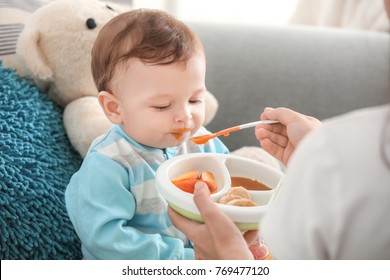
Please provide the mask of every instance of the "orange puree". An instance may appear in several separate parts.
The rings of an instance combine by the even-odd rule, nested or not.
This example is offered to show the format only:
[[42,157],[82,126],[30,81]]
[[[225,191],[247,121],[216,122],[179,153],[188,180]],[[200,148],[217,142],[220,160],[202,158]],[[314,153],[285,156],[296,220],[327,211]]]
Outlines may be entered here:
[[247,189],[247,190],[262,191],[272,190],[271,188],[264,184],[256,180],[251,179],[243,177],[231,177],[231,183],[232,187],[239,186],[241,186]]
[[171,132],[172,135],[177,139],[181,139],[183,135],[183,133],[184,133],[189,130],[191,129],[189,128],[181,128],[183,129],[178,129]]

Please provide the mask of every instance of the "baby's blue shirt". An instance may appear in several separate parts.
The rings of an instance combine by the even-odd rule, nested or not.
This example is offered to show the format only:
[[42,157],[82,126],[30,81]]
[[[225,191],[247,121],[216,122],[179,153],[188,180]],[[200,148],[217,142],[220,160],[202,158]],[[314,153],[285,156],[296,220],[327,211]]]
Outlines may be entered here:
[[[108,132],[95,140],[83,162],[79,171],[73,175],[66,190],[65,197],[68,214],[82,243],[82,250],[84,259],[194,259],[194,254],[192,246],[188,239],[177,229],[173,226],[167,214],[167,203],[156,190],[154,181],[157,168],[166,160],[177,155],[206,152],[229,153],[223,142],[216,138],[203,145],[197,145],[189,141],[177,147],[168,148],[164,150],[144,146],[127,136],[119,126],[113,126]],[[207,133],[207,129],[201,128],[200,134]]]

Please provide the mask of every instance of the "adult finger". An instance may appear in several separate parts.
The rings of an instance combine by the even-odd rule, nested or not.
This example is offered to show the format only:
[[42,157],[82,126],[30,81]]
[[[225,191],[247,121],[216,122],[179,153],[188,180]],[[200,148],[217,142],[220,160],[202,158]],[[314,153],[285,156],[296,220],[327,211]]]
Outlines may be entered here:
[[212,222],[211,221],[216,218],[216,216],[225,214],[215,205],[215,203],[211,200],[210,196],[210,193],[206,183],[202,182],[198,182],[195,184],[194,191],[194,201],[205,222],[208,221]]
[[265,129],[262,127],[258,126],[257,128],[256,126],[255,132],[256,138],[260,141],[264,139],[268,139],[276,145],[277,145],[283,148],[287,146],[288,140],[287,136],[285,134],[275,133],[271,130]]
[[281,107],[273,109],[274,108],[266,108],[264,112],[263,113],[265,118],[275,120],[277,120],[282,124],[286,125],[291,123],[291,122],[305,118],[306,116],[287,108]]
[[221,246],[229,240],[235,239],[239,234],[239,239],[243,239],[241,233],[237,227],[231,219],[211,200],[208,188],[206,184],[202,182],[195,183],[194,200],[202,216],[204,221],[207,226],[211,236],[216,244]]

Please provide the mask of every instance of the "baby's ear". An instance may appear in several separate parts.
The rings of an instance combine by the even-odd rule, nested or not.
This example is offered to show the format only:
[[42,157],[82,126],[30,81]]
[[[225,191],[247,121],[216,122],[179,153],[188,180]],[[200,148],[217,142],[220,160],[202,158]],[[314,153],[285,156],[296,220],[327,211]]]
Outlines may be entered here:
[[121,124],[122,120],[120,112],[119,104],[118,100],[114,95],[110,93],[105,91],[101,91],[98,95],[98,99],[101,106],[107,118],[114,124]]

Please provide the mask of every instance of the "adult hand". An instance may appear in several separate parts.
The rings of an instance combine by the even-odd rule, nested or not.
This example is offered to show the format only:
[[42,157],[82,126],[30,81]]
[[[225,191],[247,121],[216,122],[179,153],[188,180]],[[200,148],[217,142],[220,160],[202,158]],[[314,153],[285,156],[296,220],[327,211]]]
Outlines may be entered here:
[[313,117],[307,116],[286,108],[266,108],[259,118],[262,120],[276,120],[281,122],[277,124],[267,125],[262,124],[257,126],[255,131],[256,137],[259,141],[261,146],[269,153],[287,165],[288,162],[291,155],[300,141],[306,136],[306,134],[322,123],[319,120]]
[[249,231],[243,236],[232,220],[211,200],[209,191],[207,185],[201,181],[195,184],[194,197],[194,201],[203,217],[204,223],[198,223],[182,216],[169,207],[168,214],[174,225],[186,235],[194,244],[195,255],[197,259],[253,259],[253,255],[247,246],[257,239],[257,231]]

